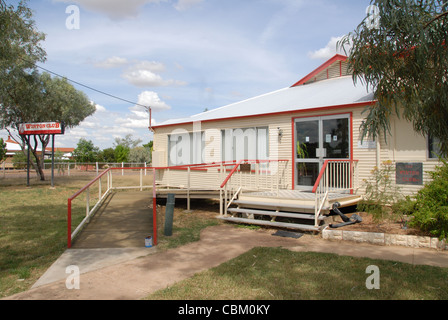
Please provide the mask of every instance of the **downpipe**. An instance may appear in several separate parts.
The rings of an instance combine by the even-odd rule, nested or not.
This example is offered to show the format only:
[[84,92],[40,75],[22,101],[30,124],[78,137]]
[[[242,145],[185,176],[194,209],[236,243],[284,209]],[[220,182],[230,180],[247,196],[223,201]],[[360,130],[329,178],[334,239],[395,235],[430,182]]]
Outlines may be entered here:
[[352,214],[350,218],[345,215],[339,210],[340,204],[339,202],[335,202],[332,207],[333,211],[334,212],[339,215],[344,222],[336,225],[330,224],[330,228],[337,228],[362,222],[362,217],[356,214]]

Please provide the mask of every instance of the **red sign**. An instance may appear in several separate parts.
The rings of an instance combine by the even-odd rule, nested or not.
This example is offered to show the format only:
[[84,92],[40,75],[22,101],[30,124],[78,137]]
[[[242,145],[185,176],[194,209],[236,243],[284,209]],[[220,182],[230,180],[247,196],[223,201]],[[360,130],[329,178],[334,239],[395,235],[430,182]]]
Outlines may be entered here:
[[20,124],[19,127],[19,134],[22,135],[30,135],[51,134],[64,134],[64,125],[58,122],[47,122],[45,123],[30,123]]

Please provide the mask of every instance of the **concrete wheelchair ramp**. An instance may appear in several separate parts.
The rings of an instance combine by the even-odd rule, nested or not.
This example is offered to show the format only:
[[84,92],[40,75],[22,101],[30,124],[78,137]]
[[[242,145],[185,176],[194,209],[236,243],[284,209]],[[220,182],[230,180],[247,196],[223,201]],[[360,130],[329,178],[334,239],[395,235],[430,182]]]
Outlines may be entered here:
[[126,191],[124,192],[112,192],[104,201],[102,205],[88,224],[83,229],[73,241],[72,248],[77,249],[100,248],[132,248],[145,246],[145,238],[153,233],[152,212],[152,192],[138,191]]

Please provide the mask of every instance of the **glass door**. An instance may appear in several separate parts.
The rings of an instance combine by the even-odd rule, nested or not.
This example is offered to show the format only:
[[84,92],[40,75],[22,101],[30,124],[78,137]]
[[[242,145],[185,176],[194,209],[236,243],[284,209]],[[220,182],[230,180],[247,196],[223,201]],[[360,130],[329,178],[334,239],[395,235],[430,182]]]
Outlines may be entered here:
[[307,190],[312,190],[325,160],[330,159],[350,159],[350,140],[349,115],[338,115],[336,116],[329,116],[297,119],[295,122],[295,185],[296,189]]
[[296,185],[303,189],[309,189],[311,190],[319,174],[321,165],[320,148],[321,144],[319,130],[320,132],[320,122],[318,118],[308,118],[306,119],[296,121],[296,159],[295,164],[296,176]]

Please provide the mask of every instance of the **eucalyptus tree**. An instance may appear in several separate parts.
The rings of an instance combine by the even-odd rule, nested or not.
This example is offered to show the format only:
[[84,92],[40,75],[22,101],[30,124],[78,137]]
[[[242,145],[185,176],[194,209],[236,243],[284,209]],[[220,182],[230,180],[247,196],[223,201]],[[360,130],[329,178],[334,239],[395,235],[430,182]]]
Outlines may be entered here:
[[366,120],[362,128],[363,136],[375,137],[382,133],[386,136],[390,131],[390,119],[394,115],[405,119],[412,123],[415,130],[423,135],[427,135],[439,140],[442,153],[448,155],[448,10],[448,1],[442,0],[374,0],[368,8],[368,15],[355,30],[343,38],[338,44],[341,48],[351,47],[348,60],[353,76],[354,82],[362,81],[373,91],[378,103],[368,107]]
[[0,138],[0,163],[6,158],[7,150],[7,146],[6,144],[2,138]]
[[45,62],[46,54],[41,45],[45,38],[44,34],[36,30],[35,23],[32,19],[32,12],[27,6],[26,1],[20,1],[17,6],[7,5],[4,0],[0,0],[0,129],[6,129],[14,139],[21,144],[22,150],[25,154],[28,143],[33,156],[32,163],[41,180],[45,180],[43,169],[44,153],[50,139],[49,135],[34,136],[31,144],[27,137],[18,135],[18,128],[21,123],[40,122],[64,122],[67,129],[75,127],[88,116],[95,112],[95,108],[84,93],[75,89],[66,79],[53,78],[47,73],[39,73],[36,64]]
[[94,105],[83,92],[77,90],[65,79],[53,77],[46,73],[41,74],[33,73],[16,88],[12,97],[19,102],[4,108],[8,105],[2,105],[2,126],[6,127],[13,137],[15,132],[15,139],[21,143],[23,153],[30,145],[30,151],[33,156],[32,163],[41,180],[46,180],[43,169],[44,157],[44,153],[50,141],[50,134],[43,135],[31,136],[32,141],[28,141],[28,136],[17,135],[19,124],[23,123],[38,122],[57,122],[64,123],[66,130],[79,125],[85,118],[93,114],[96,109]]

